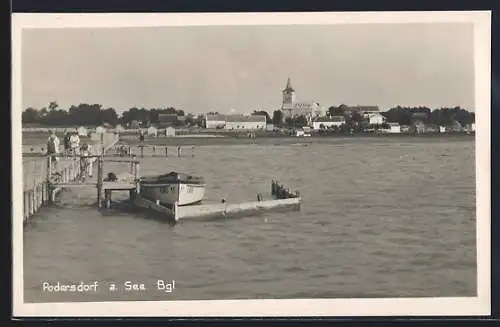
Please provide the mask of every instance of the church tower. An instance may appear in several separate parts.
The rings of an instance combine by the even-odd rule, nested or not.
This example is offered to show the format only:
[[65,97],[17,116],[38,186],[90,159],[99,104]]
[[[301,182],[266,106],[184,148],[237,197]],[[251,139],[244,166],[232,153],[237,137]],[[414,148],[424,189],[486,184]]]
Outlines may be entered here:
[[284,117],[289,117],[292,115],[293,105],[295,102],[295,91],[292,86],[290,77],[289,77],[285,88],[282,92],[282,106],[281,110],[283,111]]

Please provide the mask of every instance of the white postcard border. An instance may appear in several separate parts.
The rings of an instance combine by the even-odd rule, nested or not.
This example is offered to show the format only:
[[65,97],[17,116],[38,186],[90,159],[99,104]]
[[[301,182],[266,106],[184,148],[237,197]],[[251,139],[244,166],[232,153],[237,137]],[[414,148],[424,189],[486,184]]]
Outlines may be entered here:
[[476,141],[477,261],[477,297],[465,298],[409,298],[387,299],[315,299],[249,300],[179,301],[141,301],[69,303],[24,303],[23,262],[23,227],[22,170],[13,168],[13,315],[28,317],[54,317],[117,316],[129,317],[196,316],[200,317],[223,316],[273,316],[277,317],[298,316],[432,316],[449,315],[454,316],[489,315],[491,311],[491,258],[490,165],[491,15],[490,11],[451,11],[447,12],[387,12],[299,13],[239,13],[159,14],[111,13],[87,14],[12,14],[12,131],[13,167],[22,167],[21,114],[22,110],[21,77],[21,37],[24,28],[138,27],[165,26],[247,25],[330,24],[405,23],[470,23],[474,26]]

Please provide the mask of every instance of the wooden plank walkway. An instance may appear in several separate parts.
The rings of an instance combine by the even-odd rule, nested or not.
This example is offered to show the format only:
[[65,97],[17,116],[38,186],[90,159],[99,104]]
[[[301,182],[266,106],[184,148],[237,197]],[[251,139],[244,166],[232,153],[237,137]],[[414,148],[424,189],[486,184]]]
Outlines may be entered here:
[[[51,189],[48,179],[48,160],[46,156],[32,157],[23,157],[23,195],[24,205],[23,222],[25,223],[42,207],[50,203],[62,188]],[[80,158],[69,158],[61,157],[55,165],[51,173],[51,178],[62,184],[69,183],[79,178],[81,166],[80,168]],[[112,146],[118,142],[118,137],[111,136],[104,138],[104,151],[109,150]],[[94,138],[89,143],[93,145],[95,150],[99,151],[101,146],[101,142]],[[86,183],[92,182],[87,180]],[[82,183],[74,183],[76,185]],[[85,187],[89,187],[88,183]]]

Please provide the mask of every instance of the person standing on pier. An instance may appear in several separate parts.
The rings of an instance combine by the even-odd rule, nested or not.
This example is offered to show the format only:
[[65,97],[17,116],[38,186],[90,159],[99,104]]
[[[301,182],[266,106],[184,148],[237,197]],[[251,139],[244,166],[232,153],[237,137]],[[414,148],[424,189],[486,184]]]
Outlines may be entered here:
[[64,150],[65,155],[68,155],[70,153],[71,145],[70,141],[71,133],[68,131],[67,130],[63,138]]
[[93,153],[91,145],[90,145],[85,142],[84,142],[80,150],[81,160],[80,162],[81,166],[81,175],[83,180],[87,175],[91,179],[93,175],[93,157],[90,157]]
[[[54,165],[56,168],[57,166],[58,157],[59,151],[60,141],[55,132],[51,130],[49,133],[49,136],[47,142],[47,154]],[[49,167],[50,170],[53,167]]]
[[144,135],[144,131],[141,129],[140,128],[139,135],[139,139],[142,144],[144,141],[145,136]]
[[70,137],[70,144],[72,155],[79,155],[80,139],[77,132],[75,130]]

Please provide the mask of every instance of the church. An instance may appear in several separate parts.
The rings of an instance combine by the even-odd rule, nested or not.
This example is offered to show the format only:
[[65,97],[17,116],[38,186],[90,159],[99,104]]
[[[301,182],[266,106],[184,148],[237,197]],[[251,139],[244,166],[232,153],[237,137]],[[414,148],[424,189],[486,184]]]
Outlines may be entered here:
[[313,117],[321,117],[326,115],[326,112],[323,107],[322,108],[318,102],[296,102],[295,91],[291,84],[291,80],[292,79],[288,78],[285,89],[282,92],[282,103],[281,110],[283,113],[283,119],[296,117],[297,116],[304,115],[311,124]]

